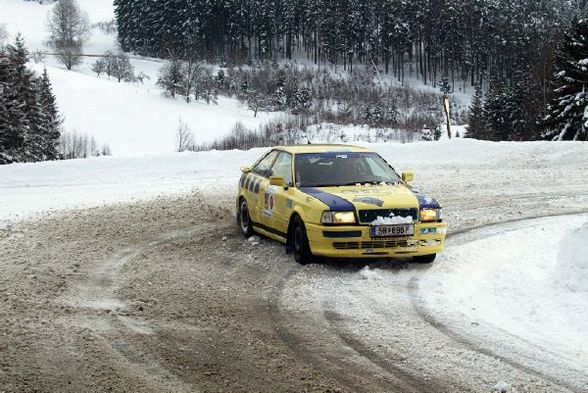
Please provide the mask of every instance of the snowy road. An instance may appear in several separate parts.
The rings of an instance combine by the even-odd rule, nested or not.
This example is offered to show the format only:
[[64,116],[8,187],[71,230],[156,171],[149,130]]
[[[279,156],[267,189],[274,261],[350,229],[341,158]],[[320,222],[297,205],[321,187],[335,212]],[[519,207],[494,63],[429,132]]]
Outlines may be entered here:
[[[173,156],[163,164],[157,157],[84,161],[74,167],[65,162],[0,168],[0,200],[5,201],[1,216],[11,221],[11,226],[0,229],[0,382],[0,391],[196,391],[219,392],[489,392],[496,386],[512,386],[511,392],[588,392],[585,324],[586,294],[560,262],[559,243],[568,233],[588,220],[588,185],[581,181],[588,167],[585,144],[569,144],[552,151],[549,144],[508,145],[467,142],[439,144],[434,166],[418,160],[430,145],[381,146],[381,152],[400,169],[416,169],[420,185],[442,201],[451,230],[447,249],[431,267],[401,262],[346,263],[330,262],[301,267],[276,243],[262,239],[258,246],[243,239],[232,221],[233,180],[217,173],[247,162],[260,152],[221,153],[226,159],[211,163],[221,152]],[[171,192],[177,196],[103,206],[103,202],[123,202],[128,195],[144,198],[138,191],[152,183],[152,195]],[[39,212],[49,207],[64,208],[92,206],[19,222],[15,216]],[[475,164],[482,156],[484,167]]]
[[[446,254],[433,266],[374,264],[321,265],[303,269],[293,269],[279,290],[280,306],[283,314],[276,318],[283,328],[282,334],[292,345],[312,358],[320,368],[335,367],[346,370],[345,377],[355,391],[490,391],[495,386],[510,385],[521,391],[588,391],[588,355],[585,350],[586,334],[585,293],[573,301],[551,297],[564,295],[539,282],[537,275],[555,272],[557,245],[566,231],[588,221],[588,215],[517,221],[464,232],[449,239]],[[538,229],[560,230],[559,236],[537,236]],[[514,243],[516,247],[508,247],[505,238]],[[533,304],[520,304],[522,299]],[[494,254],[507,256],[501,259]]]

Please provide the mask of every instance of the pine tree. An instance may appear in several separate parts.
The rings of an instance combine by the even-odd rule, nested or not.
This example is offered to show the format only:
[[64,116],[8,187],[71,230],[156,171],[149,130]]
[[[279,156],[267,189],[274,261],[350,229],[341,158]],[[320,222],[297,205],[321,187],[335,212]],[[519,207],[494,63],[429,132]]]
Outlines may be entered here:
[[49,79],[45,72],[41,78],[37,78],[35,74],[26,68],[28,53],[20,36],[18,36],[14,44],[8,46],[6,50],[0,49],[0,164],[15,162],[34,161],[57,158],[56,149],[56,144],[59,137],[59,115],[55,106],[55,99],[51,91]]
[[481,85],[477,85],[475,88],[474,96],[473,96],[471,105],[469,109],[469,123],[467,127],[467,137],[471,138],[480,139],[486,139],[486,130],[484,116],[484,110],[483,93]]
[[547,110],[548,114],[544,120],[546,130],[544,134],[545,138],[555,140],[588,140],[588,129],[584,122],[584,117],[588,103],[588,18],[577,22],[572,31],[565,36],[564,41],[557,53],[553,83],[554,89],[554,97]]
[[18,33],[13,44],[7,46],[7,54],[12,72],[10,82],[15,93],[23,117],[19,123],[21,128],[20,132],[23,142],[24,149],[20,154],[20,160],[28,160],[35,161],[41,153],[41,116],[40,109],[37,102],[37,95],[34,75],[26,66],[28,59],[29,53],[25,46],[23,37]]
[[508,88],[503,79],[495,78],[490,81],[488,90],[485,96],[483,114],[485,132],[482,139],[493,140],[507,140],[509,135],[510,128],[509,123],[509,114],[507,105],[508,101]]
[[25,124],[23,124],[24,116],[22,109],[24,105],[19,99],[17,91],[12,82],[13,71],[6,52],[0,48],[0,164],[4,164],[19,161],[19,156],[18,151],[24,143],[24,138]]
[[61,134],[60,129],[62,121],[57,108],[56,99],[53,93],[51,84],[46,70],[45,68],[42,76],[38,80],[38,99],[42,112],[42,130],[43,140],[42,147],[44,159],[53,160],[58,158],[58,153],[57,148]]

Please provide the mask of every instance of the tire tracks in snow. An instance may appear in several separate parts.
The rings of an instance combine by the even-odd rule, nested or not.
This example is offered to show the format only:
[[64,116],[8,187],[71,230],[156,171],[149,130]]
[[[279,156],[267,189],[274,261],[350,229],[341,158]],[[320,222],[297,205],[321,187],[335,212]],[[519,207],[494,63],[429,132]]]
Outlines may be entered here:
[[[562,378],[553,376],[535,369],[514,358],[500,354],[497,350],[482,346],[456,329],[436,318],[434,314],[427,309],[423,300],[419,292],[419,276],[413,276],[408,283],[408,293],[412,306],[422,320],[441,333],[458,343],[473,351],[477,352],[486,356],[495,358],[522,372],[541,378],[555,385],[560,386],[573,392],[581,392],[578,387],[569,383]],[[459,230],[448,234],[447,239],[455,239],[486,228],[495,229],[512,224],[528,222],[544,218],[562,217],[583,214],[588,214],[588,210],[585,209],[566,213],[557,213],[507,220],[498,223],[487,225],[480,225]],[[493,236],[496,233],[492,232],[484,236],[474,239],[478,240]],[[525,342],[527,346],[536,347],[532,344],[521,338],[516,337],[518,341]],[[547,352],[544,348],[539,348],[543,352]],[[469,242],[471,240],[465,240],[462,244]]]
[[[335,311],[328,294],[327,299],[321,302],[322,317],[328,325],[330,334],[343,345],[372,365],[374,370],[380,370],[392,377],[379,387],[385,391],[412,392],[440,392],[455,391],[458,380],[451,383],[438,378],[420,375],[418,371],[408,370],[402,361],[373,349],[356,334],[352,327],[347,326],[344,316]],[[293,280],[296,275],[303,272],[304,267],[294,266],[275,284],[268,310],[278,335],[299,357],[332,376],[337,377],[356,391],[371,391],[350,373],[341,374],[340,367],[327,368],[336,361],[341,362],[346,355],[340,351],[339,356],[333,359],[323,353],[317,352],[308,347],[309,340],[300,336],[296,328],[296,316],[288,315],[288,311],[280,309],[280,302],[286,301],[284,293],[289,281]],[[415,314],[428,326],[467,350],[499,361],[527,376],[534,377],[573,392],[580,390],[560,378],[556,378],[527,366],[521,362],[481,346],[469,340],[439,321],[421,304],[418,294],[418,285],[419,275],[414,274],[406,283],[404,291]],[[447,238],[454,239],[483,228],[493,227],[498,228],[511,224],[545,218],[588,213],[588,210],[579,210],[572,212],[547,214],[507,220],[498,223],[479,225],[458,230],[449,234]],[[372,303],[368,295],[361,298],[366,306]],[[543,199],[556,196],[537,195],[536,199]],[[468,391],[467,386],[459,386],[458,391]],[[392,314],[388,318],[395,318]]]
[[[110,347],[124,359],[130,366],[143,372],[146,378],[154,379],[176,391],[194,392],[196,387],[186,384],[157,361],[149,358],[139,349],[123,337],[127,334],[154,335],[154,330],[147,321],[134,316],[128,305],[116,295],[117,290],[121,288],[122,282],[119,278],[121,269],[129,262],[152,248],[163,246],[174,242],[180,239],[199,235],[205,233],[213,226],[208,223],[204,223],[194,228],[178,230],[164,233],[154,239],[129,245],[117,251],[102,264],[94,268],[87,281],[79,285],[76,290],[66,296],[64,302],[76,311],[68,318],[74,318],[73,322],[92,329],[104,332],[103,336],[107,339]],[[115,332],[114,336],[111,331]]]

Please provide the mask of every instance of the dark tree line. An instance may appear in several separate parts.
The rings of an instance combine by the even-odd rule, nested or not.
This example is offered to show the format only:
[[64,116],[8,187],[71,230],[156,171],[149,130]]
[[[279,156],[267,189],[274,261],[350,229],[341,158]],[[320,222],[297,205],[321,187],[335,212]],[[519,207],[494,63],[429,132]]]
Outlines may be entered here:
[[263,59],[276,60],[303,55],[317,63],[341,64],[352,71],[355,62],[371,66],[377,65],[401,79],[408,74],[433,85],[446,74],[453,83],[457,80],[470,80],[473,85],[492,74],[512,78],[522,65],[527,65],[541,50],[542,43],[550,40],[563,24],[586,7],[585,1],[539,0],[466,0],[459,2],[440,0],[136,0],[115,0],[119,37],[123,50],[151,56],[184,58],[196,52],[204,56],[239,63]]
[[588,19],[576,21],[566,32],[558,46],[554,43],[554,49],[549,61],[554,64],[551,84],[547,82],[538,85],[537,79],[528,78],[532,73],[516,73],[510,83],[501,78],[491,78],[484,94],[480,86],[476,88],[470,109],[469,136],[479,139],[496,140],[522,140],[542,138],[552,140],[588,140]]
[[[587,0],[466,0],[459,2],[441,0],[115,0],[120,43],[124,50],[152,56],[186,59],[195,55],[223,63],[256,65],[262,60],[273,61],[306,58],[318,65],[335,64],[354,74],[359,64],[375,73],[373,84],[381,73],[391,74],[403,82],[406,77],[415,78],[426,84],[440,85],[446,94],[470,85],[482,87],[483,97],[484,128],[477,134],[489,139],[504,140],[526,140],[548,137],[545,126],[537,121],[543,119],[555,91],[551,83],[557,46],[574,21],[588,13]],[[267,94],[261,97],[258,89],[245,90],[246,100],[254,110],[263,110],[267,106]]]
[[548,108],[547,114],[543,122],[545,130],[544,137],[555,140],[588,140],[588,19],[583,19],[576,24],[573,30],[567,33],[562,44],[558,49],[556,59],[553,85],[554,89],[554,97]]
[[60,133],[61,118],[58,112],[50,81],[46,71],[40,77],[26,67],[29,55],[22,38],[18,35],[13,45],[8,45],[4,48],[0,47],[0,164],[15,162],[27,162],[57,159],[59,155],[57,149]]

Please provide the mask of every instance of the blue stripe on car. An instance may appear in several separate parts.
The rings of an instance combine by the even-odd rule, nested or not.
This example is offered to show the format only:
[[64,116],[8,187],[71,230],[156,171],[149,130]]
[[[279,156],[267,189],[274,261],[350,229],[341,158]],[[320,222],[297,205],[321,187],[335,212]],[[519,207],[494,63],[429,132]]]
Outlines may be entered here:
[[316,188],[306,187],[301,187],[300,191],[313,197],[317,199],[328,206],[330,210],[335,211],[355,211],[355,207],[352,203],[345,199],[340,197],[320,190]]
[[433,198],[429,197],[417,190],[412,189],[412,192],[418,200],[420,209],[431,209],[440,208],[440,206],[438,202]]

